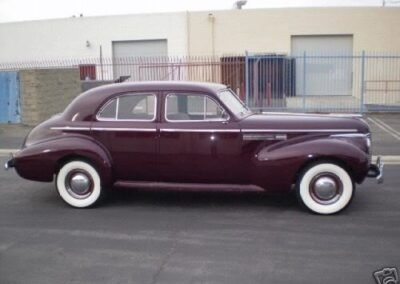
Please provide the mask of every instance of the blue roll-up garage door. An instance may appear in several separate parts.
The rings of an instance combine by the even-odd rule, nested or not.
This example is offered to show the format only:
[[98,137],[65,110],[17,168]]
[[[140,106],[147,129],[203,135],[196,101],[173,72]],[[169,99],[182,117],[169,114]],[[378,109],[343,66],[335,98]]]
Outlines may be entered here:
[[19,78],[17,72],[0,72],[0,123],[20,123],[20,111]]

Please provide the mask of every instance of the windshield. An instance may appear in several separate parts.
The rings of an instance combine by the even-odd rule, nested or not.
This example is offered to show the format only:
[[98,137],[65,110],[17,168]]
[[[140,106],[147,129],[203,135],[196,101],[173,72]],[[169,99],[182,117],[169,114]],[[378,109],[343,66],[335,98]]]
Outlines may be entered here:
[[248,115],[252,113],[250,109],[233,93],[233,91],[227,89],[218,93],[218,96],[220,100],[224,103],[226,107],[228,107],[230,111],[238,117],[241,118]]

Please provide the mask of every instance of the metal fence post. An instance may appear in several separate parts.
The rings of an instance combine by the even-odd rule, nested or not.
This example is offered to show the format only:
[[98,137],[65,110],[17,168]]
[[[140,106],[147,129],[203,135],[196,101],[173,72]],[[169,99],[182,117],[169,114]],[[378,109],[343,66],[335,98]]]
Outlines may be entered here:
[[102,45],[100,45],[100,64],[101,78],[102,82],[104,80],[103,73],[103,56],[102,49]]
[[246,92],[245,96],[246,100],[246,105],[250,107],[250,100],[249,102],[250,96],[250,90],[249,73],[249,54],[247,50],[245,52],[245,86]]
[[306,104],[306,51],[304,51],[303,56],[303,90],[302,107],[304,112],[305,112]]
[[364,84],[365,76],[365,52],[363,49],[361,59],[361,78],[360,95],[360,113],[363,113],[364,111],[364,100],[365,82]]

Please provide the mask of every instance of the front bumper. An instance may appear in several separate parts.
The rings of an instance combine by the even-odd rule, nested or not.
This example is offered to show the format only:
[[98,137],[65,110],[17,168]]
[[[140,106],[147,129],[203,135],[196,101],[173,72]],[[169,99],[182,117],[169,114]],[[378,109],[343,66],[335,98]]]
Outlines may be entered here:
[[7,170],[11,168],[15,167],[15,159],[11,153],[11,157],[10,160],[7,161],[4,166],[4,169]]
[[367,175],[367,177],[376,178],[376,179],[378,183],[382,183],[384,180],[384,164],[381,160],[381,158],[382,157],[378,156],[375,164],[370,164]]

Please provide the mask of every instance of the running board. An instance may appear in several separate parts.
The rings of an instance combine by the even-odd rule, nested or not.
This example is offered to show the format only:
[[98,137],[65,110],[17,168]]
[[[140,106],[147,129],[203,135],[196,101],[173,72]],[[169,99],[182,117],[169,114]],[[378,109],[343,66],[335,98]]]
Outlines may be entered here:
[[159,189],[173,191],[206,191],[229,192],[262,192],[265,190],[259,186],[253,185],[248,185],[226,184],[211,184],[189,183],[183,183],[161,182],[156,182],[134,181],[116,181],[114,184],[115,187],[134,188],[138,188],[148,190],[155,190]]

